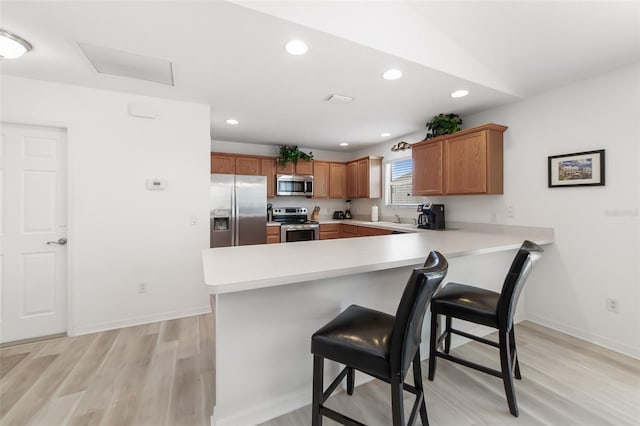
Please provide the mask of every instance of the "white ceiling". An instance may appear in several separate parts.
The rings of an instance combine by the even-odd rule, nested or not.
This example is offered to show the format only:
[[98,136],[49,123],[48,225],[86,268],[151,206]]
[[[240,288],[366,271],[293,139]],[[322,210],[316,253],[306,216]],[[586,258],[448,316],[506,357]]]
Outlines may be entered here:
[[[210,133],[214,139],[269,144],[296,144],[311,148],[339,150],[339,142],[350,142],[350,151],[419,131],[432,116],[441,112],[456,112],[463,116],[483,109],[510,102],[640,60],[640,2],[384,2],[247,2],[239,0],[233,3],[220,1],[70,2],[3,1],[0,5],[2,28],[16,33],[31,42],[35,49],[21,59],[2,62],[2,73],[17,76],[210,104],[212,112]],[[173,62],[175,87],[97,73],[75,43],[81,42]],[[309,45],[308,55],[296,57],[284,53],[283,44],[296,37]],[[323,101],[331,92],[356,98],[348,105],[330,105]],[[394,81],[381,80],[381,73],[391,67],[402,69],[404,78]],[[448,93],[460,88],[470,89],[471,95],[454,101]],[[225,124],[225,119],[233,117],[241,122],[236,127]],[[387,139],[379,136],[383,132],[392,133]]]

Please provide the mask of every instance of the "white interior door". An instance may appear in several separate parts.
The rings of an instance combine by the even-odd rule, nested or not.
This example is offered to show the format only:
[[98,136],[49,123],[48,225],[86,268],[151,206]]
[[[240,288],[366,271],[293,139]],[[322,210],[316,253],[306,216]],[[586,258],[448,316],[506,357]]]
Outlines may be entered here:
[[67,326],[66,297],[67,283],[67,246],[58,244],[46,244],[66,237],[66,133],[62,129],[17,125],[2,123],[0,135],[0,302],[0,342],[7,342],[66,332]]

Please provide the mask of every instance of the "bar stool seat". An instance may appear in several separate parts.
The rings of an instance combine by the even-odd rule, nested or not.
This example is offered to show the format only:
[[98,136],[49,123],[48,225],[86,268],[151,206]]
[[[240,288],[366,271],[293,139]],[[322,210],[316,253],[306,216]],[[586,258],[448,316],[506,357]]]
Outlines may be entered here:
[[468,285],[451,282],[446,285],[437,293],[438,313],[447,316],[454,316],[459,319],[495,328],[498,328],[497,309],[500,293]]
[[357,366],[357,369],[365,372],[375,377],[388,376],[389,368],[390,340],[395,319],[392,315],[356,305],[351,305],[344,311],[314,334],[312,341],[312,353],[348,365]]

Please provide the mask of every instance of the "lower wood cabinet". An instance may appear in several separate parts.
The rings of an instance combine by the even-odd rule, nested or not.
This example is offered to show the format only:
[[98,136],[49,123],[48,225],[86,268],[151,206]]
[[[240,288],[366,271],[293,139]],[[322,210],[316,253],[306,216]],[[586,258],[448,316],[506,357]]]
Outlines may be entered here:
[[372,236],[387,235],[391,235],[392,231],[391,230],[381,229],[369,227],[362,226],[358,226],[358,235],[361,236]]
[[345,238],[357,237],[359,236],[358,231],[358,226],[354,225],[352,225],[342,224],[342,228],[341,229],[342,233],[342,237]]
[[320,236],[319,234],[321,240],[330,239],[334,239],[341,238],[341,224],[337,223],[333,224],[321,224],[320,227]]
[[266,227],[267,235],[267,244],[278,243],[282,242],[281,241],[280,234],[281,236],[281,230],[280,226],[268,226]]

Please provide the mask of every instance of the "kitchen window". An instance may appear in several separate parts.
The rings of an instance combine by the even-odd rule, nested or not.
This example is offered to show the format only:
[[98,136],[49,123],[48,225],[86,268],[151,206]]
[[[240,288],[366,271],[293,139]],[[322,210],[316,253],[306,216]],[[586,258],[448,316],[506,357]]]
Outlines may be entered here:
[[412,182],[413,164],[411,158],[404,158],[387,163],[386,168],[386,205],[391,206],[414,206],[423,202],[423,197],[415,196],[411,195],[412,187]]

